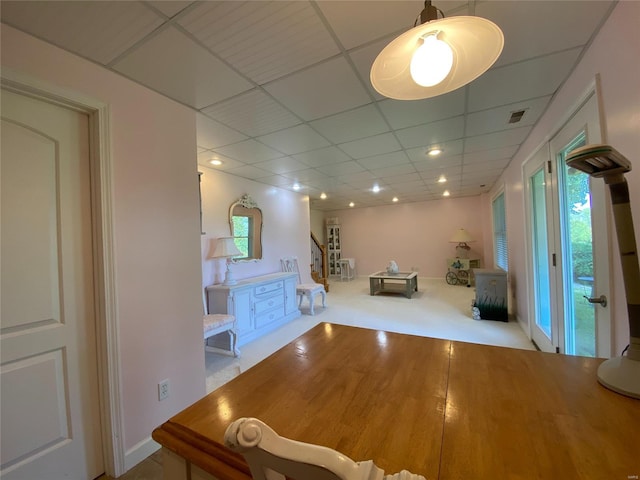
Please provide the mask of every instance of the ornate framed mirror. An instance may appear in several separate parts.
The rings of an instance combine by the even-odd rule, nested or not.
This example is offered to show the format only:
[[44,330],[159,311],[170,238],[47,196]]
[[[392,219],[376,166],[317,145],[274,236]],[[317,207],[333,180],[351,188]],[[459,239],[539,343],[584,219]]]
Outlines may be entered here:
[[231,205],[229,212],[229,220],[231,233],[239,250],[243,252],[243,256],[234,258],[235,262],[250,261],[256,261],[262,259],[262,241],[261,237],[263,220],[261,211],[257,204],[248,194],[244,194],[240,199]]

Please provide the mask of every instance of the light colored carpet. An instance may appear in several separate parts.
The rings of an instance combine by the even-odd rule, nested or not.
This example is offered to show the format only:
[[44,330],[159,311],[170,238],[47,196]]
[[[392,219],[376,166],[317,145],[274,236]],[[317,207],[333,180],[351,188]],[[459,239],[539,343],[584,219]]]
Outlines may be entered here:
[[484,344],[531,350],[536,349],[516,321],[504,322],[485,320],[472,320],[471,303],[475,295],[474,288],[447,285],[444,279],[419,278],[418,290],[410,300],[401,295],[390,294],[370,296],[368,278],[360,277],[350,282],[331,280],[326,309],[316,306],[314,316],[308,315],[308,306],[305,299],[302,306],[302,317],[261,338],[240,347],[242,354],[240,359],[206,352],[207,393],[211,392],[290,342],[320,322],[325,322],[421,336],[449,339]]

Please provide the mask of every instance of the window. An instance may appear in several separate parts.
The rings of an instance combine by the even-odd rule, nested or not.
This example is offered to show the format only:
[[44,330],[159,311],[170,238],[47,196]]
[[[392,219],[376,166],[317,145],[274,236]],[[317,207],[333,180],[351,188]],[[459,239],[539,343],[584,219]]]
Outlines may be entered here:
[[252,230],[252,217],[246,216],[240,216],[234,215],[232,218],[234,239],[236,245],[243,255],[238,258],[249,258],[249,253],[252,249],[250,233]]
[[507,240],[504,192],[502,192],[492,201],[493,223],[494,259],[495,265],[506,271],[508,270],[508,257]]

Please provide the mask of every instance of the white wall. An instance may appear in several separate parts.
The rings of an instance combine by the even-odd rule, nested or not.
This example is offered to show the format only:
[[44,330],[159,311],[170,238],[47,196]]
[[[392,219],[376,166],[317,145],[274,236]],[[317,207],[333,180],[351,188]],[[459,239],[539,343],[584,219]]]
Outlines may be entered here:
[[[568,80],[556,95],[552,102],[503,175],[498,184],[506,184],[505,191],[509,253],[509,274],[518,306],[517,316],[528,331],[529,320],[527,310],[528,298],[524,251],[525,251],[524,199],[522,173],[523,162],[536,151],[541,144],[558,130],[562,121],[574,109],[579,98],[588,88],[598,73],[601,77],[602,97],[601,113],[605,132],[605,140],[630,159],[635,168],[626,176],[629,185],[636,236],[640,235],[640,63],[637,56],[640,51],[640,36],[637,29],[640,24],[640,2],[621,0]],[[612,233],[612,264],[613,270],[611,287],[612,297],[611,307],[614,341],[613,354],[619,354],[629,341],[628,320],[623,282],[615,233]],[[490,195],[485,195],[485,202],[490,202]]]
[[447,269],[446,259],[455,256],[455,244],[449,243],[450,239],[457,229],[464,227],[476,241],[470,244],[471,248],[470,256],[481,256],[484,250],[483,233],[483,217],[479,214],[480,204],[478,196],[459,198],[448,198],[440,200],[363,208],[355,208],[326,212],[325,217],[338,217],[341,228],[342,244],[341,255],[345,258],[355,258],[357,275],[367,275],[386,268],[390,260],[395,260],[402,271],[409,271],[413,268],[423,277],[439,277],[444,279]]
[[[2,24],[2,66],[70,91],[77,92],[110,105],[110,141],[113,170],[113,211],[118,329],[119,333],[124,442],[128,458],[136,458],[136,450],[147,448],[152,430],[173,415],[198,399],[205,393],[204,362],[202,339],[201,267],[199,243],[199,219],[196,160],[196,129],[194,112],[172,101],[85,60]],[[170,397],[161,403],[157,397],[157,382],[170,378]]]
[[201,236],[201,254],[203,274],[202,281],[203,290],[208,285],[223,282],[227,263],[222,259],[206,259],[210,249],[212,240],[222,236],[230,236],[229,207],[245,193],[250,195],[257,203],[263,214],[263,259],[257,262],[235,263],[231,267],[236,279],[241,279],[281,271],[280,258],[287,256],[298,256],[302,277],[309,276],[310,252],[310,232],[308,196],[227,174],[208,167],[199,166],[202,181],[201,185],[203,216],[203,230],[205,234]]

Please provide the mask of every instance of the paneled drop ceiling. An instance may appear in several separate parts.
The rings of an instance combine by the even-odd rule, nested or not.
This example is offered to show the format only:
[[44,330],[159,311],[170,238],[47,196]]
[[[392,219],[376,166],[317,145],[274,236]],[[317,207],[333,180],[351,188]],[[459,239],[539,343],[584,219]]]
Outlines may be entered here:
[[[356,207],[390,204],[395,196],[400,203],[436,199],[447,189],[452,197],[475,195],[489,191],[506,167],[613,8],[614,1],[432,1],[446,16],[475,15],[490,19],[501,27],[505,36],[505,47],[494,67],[470,84],[444,96],[418,101],[400,101],[383,98],[370,86],[369,71],[374,58],[392,38],[412,27],[423,1],[231,1],[1,1],[1,21],[74,53],[197,110],[198,164],[263,183],[297,191],[310,196],[312,209],[328,210],[345,208],[352,201]],[[518,123],[508,123],[513,112],[525,111]],[[444,151],[433,159],[425,154],[433,146]],[[208,163],[214,158],[224,162],[216,168]],[[381,191],[372,193],[375,184]]]

